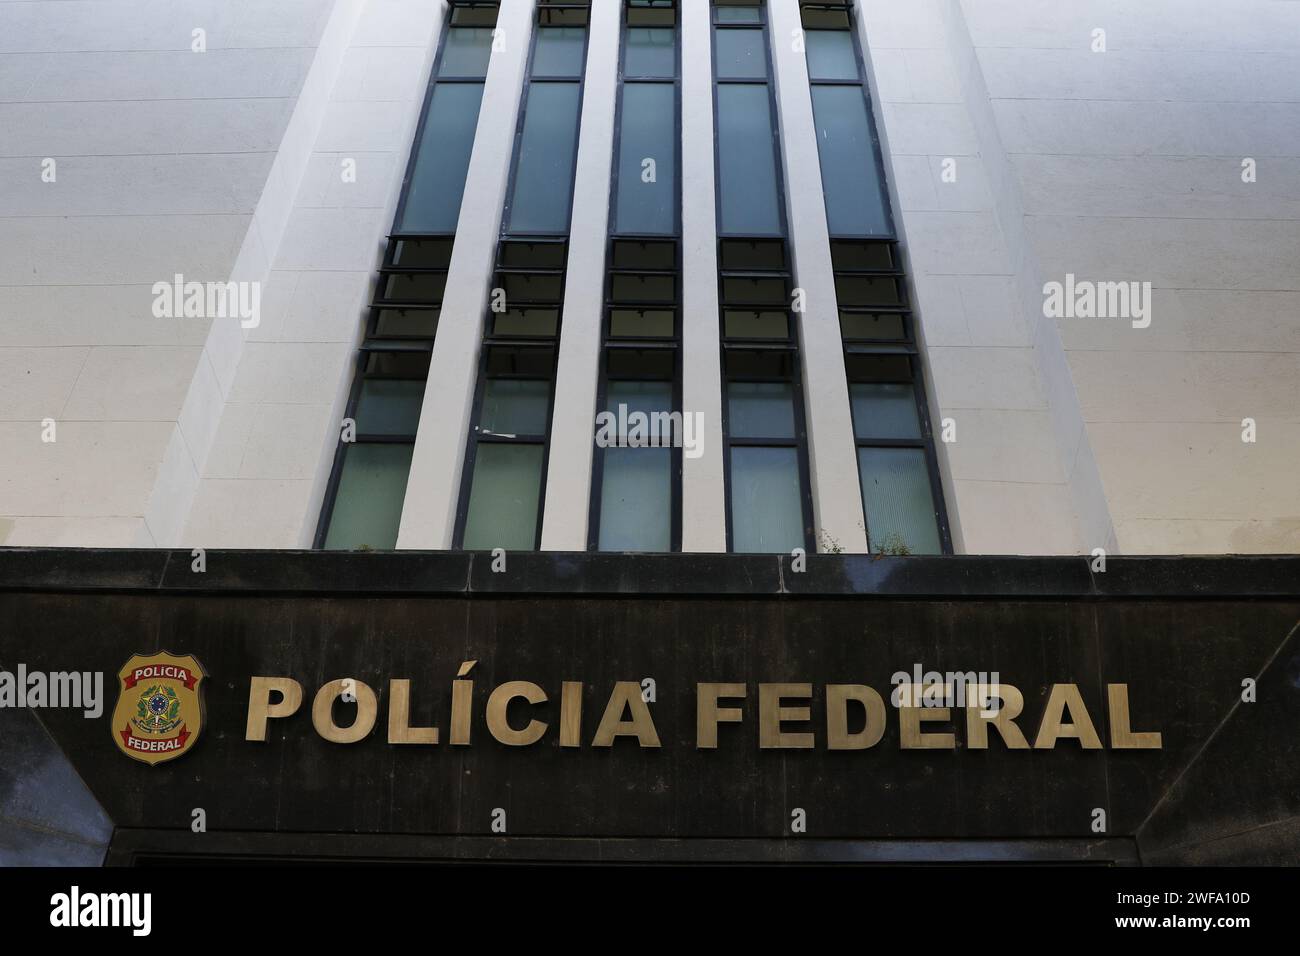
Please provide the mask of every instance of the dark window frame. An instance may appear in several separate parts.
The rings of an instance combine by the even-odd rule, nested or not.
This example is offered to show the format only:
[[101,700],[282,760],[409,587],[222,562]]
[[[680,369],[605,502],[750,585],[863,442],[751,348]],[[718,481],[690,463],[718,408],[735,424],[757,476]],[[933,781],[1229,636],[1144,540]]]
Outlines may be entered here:
[[[857,73],[857,79],[813,79],[809,69],[810,99],[815,86],[857,86],[862,92],[871,138],[871,161],[878,176],[890,233],[886,235],[829,234],[837,291],[836,298],[846,365],[846,379],[850,389],[850,407],[855,449],[855,466],[859,468],[857,451],[864,448],[917,447],[924,452],[941,554],[953,554],[951,528],[940,474],[926,384],[924,364],[916,336],[915,322],[888,184],[887,172],[858,32],[856,5],[850,0],[800,0],[801,22],[806,32],[847,32],[850,36]],[[907,358],[921,436],[914,439],[860,437],[851,399],[851,386],[871,381],[854,375],[850,357],[858,355],[899,355]],[[876,306],[862,303],[846,306],[839,303],[838,280],[842,277],[890,278],[897,284],[899,303]],[[843,314],[893,314],[901,318],[902,338],[863,338],[844,335]],[[857,245],[869,260],[883,251],[887,268],[857,268],[836,261],[835,250]],[[808,11],[844,13],[847,26],[808,26],[804,21]],[[871,533],[864,499],[864,525],[871,548]]]
[[[475,391],[471,408],[454,521],[453,549],[463,549],[480,443],[506,443],[536,445],[541,437],[542,455],[535,530],[531,551],[540,548],[544,523],[563,312],[567,282],[569,238],[576,181],[576,164],[585,91],[585,73],[590,50],[589,3],[560,3],[541,0],[535,11],[529,50],[512,147],[510,167],[492,288],[506,288],[501,275],[542,275],[559,277],[559,295],[543,304],[557,311],[553,335],[497,335],[490,301],[487,305],[477,364]],[[509,224],[516,189],[521,145],[529,102],[528,95],[535,83],[576,84],[578,88],[577,119],[572,147],[573,171],[569,184],[565,228],[563,232],[510,231]],[[551,358],[544,436],[501,436],[481,432],[480,423],[488,381],[502,376],[489,375],[489,361],[495,348],[550,350]],[[581,60],[576,75],[532,77],[540,31],[547,28],[571,28],[579,25],[585,30]],[[558,246],[558,264],[520,265],[513,253],[515,249]],[[581,23],[554,20],[556,16],[567,17],[580,9],[588,15]],[[507,309],[530,304],[507,300]]]
[[[610,353],[629,349],[672,352],[672,411],[681,411],[684,427],[682,336],[683,309],[682,214],[682,30],[675,0],[643,0],[638,4],[625,2],[620,28],[618,77],[613,142],[612,170],[602,318],[602,345],[599,363],[595,414],[605,411],[611,382],[640,381],[623,377],[611,378]],[[620,179],[622,113],[626,83],[644,83],[674,86],[674,134],[677,145],[672,234],[621,233],[617,229],[617,207]],[[674,39],[674,66],[671,78],[628,75],[625,70],[629,29],[672,28]],[[666,275],[674,278],[674,295],[671,302],[640,303],[614,297],[614,275]],[[611,326],[615,310],[663,311],[672,313],[673,333],[670,337],[615,337]],[[673,244],[672,269],[631,269],[617,265],[616,251],[621,243]],[[593,453],[589,496],[587,550],[599,552],[605,449],[596,445],[593,426]],[[670,519],[669,552],[682,551],[682,498],[683,448],[676,442],[670,450]],[[634,6],[644,9],[673,10],[672,26],[630,24],[629,17]]]
[[[379,273],[381,277],[373,292],[362,331],[362,340],[353,363],[353,375],[345,405],[344,419],[356,420],[357,408],[366,377],[365,370],[371,355],[377,352],[410,351],[432,353],[438,325],[436,320],[429,335],[386,335],[379,332],[380,317],[384,310],[437,312],[440,321],[442,296],[435,301],[419,300],[394,304],[383,299],[384,275],[444,273],[449,266],[455,233],[404,232],[398,228],[404,214],[421,143],[435,89],[441,83],[485,83],[486,69],[483,76],[438,76],[450,31],[456,27],[481,28],[487,23],[459,24],[455,23],[464,9],[491,12],[494,26],[499,8],[499,0],[450,0],[442,26],[411,148],[408,156],[396,211]],[[324,549],[332,522],[349,450],[353,444],[416,444],[416,435],[372,435],[358,432],[352,442],[342,441],[342,422],[334,430],[336,444],[313,537],[312,549]],[[400,265],[398,256],[411,243],[428,242],[445,254],[445,262],[436,267]]]
[[[713,85],[712,89],[716,144],[720,87],[726,85],[764,85],[767,93],[780,228],[779,235],[732,234],[722,229],[722,174],[720,150],[714,149],[716,247],[719,266],[717,279],[718,287],[722,401],[721,414],[726,542],[727,552],[734,552],[732,447],[795,447],[797,455],[804,550],[816,551],[816,530],[807,435],[807,422],[798,328],[799,314],[793,311],[789,293],[793,290],[780,117],[777,106],[767,0],[746,3],[711,1],[710,55]],[[788,356],[794,407],[795,437],[790,439],[732,438],[730,425],[729,386],[734,379],[730,366],[730,356],[753,351],[778,351]],[[786,339],[728,337],[724,318],[729,304],[725,291],[727,279],[748,277],[784,280],[788,295],[779,309],[787,315]],[[748,30],[761,32],[765,63],[764,79],[719,77],[715,38],[718,30]],[[755,244],[780,243],[782,256],[780,269],[734,269],[727,266],[729,244],[746,242]],[[719,19],[719,6],[758,7],[758,22],[733,22]],[[764,311],[779,311],[776,307],[768,305]]]

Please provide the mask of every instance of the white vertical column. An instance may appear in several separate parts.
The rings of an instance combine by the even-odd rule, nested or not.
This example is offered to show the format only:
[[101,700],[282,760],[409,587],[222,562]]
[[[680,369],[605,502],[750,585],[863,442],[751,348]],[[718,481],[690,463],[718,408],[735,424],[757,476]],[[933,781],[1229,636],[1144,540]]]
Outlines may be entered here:
[[488,294],[493,276],[517,118],[532,29],[534,0],[501,0],[495,48],[490,61],[463,198],[409,476],[397,544],[398,549],[448,549],[452,544],[468,431],[470,424]]
[[567,267],[541,540],[542,550],[586,551],[594,439],[594,420],[602,342],[606,238],[608,225],[621,16],[621,3],[592,3]]
[[679,4],[682,39],[682,227],[683,231],[682,332],[683,411],[686,415],[701,414],[704,425],[698,458],[682,457],[682,550],[686,552],[721,552],[726,550],[726,503],[724,482],[721,405],[721,360],[717,265],[712,57],[710,4],[704,0]]
[[823,533],[846,552],[864,552],[868,550],[830,248],[820,169],[819,152],[803,44],[794,41],[802,35],[798,0],[768,0],[778,111],[780,118],[787,214],[795,284],[805,292],[805,310],[798,321],[815,523],[819,547]]

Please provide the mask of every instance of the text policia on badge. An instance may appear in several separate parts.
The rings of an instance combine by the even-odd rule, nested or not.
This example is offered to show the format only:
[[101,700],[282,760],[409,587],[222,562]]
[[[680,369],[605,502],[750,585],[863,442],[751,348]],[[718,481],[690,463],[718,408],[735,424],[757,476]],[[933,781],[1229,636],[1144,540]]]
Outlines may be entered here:
[[[812,683],[708,683],[695,684],[695,748],[708,751],[719,747],[719,725],[754,718],[751,686],[756,686],[758,743],[760,749],[812,749],[819,745],[828,750],[863,750],[876,746],[885,734],[889,704],[873,687],[856,684],[825,684],[819,696],[825,707],[825,722],[820,734],[811,721]],[[1075,683],[1051,684],[1031,742],[1026,733],[1030,723],[1022,718],[1024,694],[1012,684],[975,687],[961,708],[926,706],[916,693],[902,697],[918,706],[897,706],[899,746],[903,749],[956,749],[956,728],[964,725],[965,749],[987,750],[992,730],[1009,749],[1052,750],[1061,739],[1075,740],[1082,749],[1103,749],[1103,741]],[[510,746],[529,746],[545,738],[558,716],[558,746],[581,747],[584,683],[569,680],[561,683],[558,714],[547,691],[534,682],[515,680],[497,685],[488,696],[482,722],[494,740]],[[366,683],[351,678],[327,682],[315,693],[310,720],[319,736],[334,743],[353,744],[371,735],[379,716],[379,694]],[[589,746],[610,747],[618,737],[634,738],[642,748],[660,748],[661,738],[639,681],[617,681],[609,693]],[[269,720],[291,718],[303,704],[303,686],[293,678],[257,676],[250,681],[245,740],[266,742]],[[433,746],[444,742],[440,726],[411,726],[411,681],[389,680],[387,738],[390,744]],[[1109,748],[1114,749],[1161,749],[1161,733],[1131,729],[1128,684],[1106,684]],[[472,680],[464,677],[474,662],[466,662],[452,687],[446,745],[470,746],[474,721]],[[344,727],[335,721],[335,703],[354,705],[352,722]]]

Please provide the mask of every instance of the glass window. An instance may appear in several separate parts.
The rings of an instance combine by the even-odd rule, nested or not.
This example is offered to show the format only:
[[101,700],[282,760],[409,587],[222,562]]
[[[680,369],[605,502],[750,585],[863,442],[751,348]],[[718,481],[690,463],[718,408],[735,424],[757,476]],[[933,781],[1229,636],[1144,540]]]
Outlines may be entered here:
[[724,303],[729,304],[785,306],[787,300],[787,280],[781,276],[776,278],[724,275],[721,292]]
[[431,338],[435,337],[440,310],[436,309],[382,309],[377,313],[375,328],[375,336],[381,338]]
[[539,27],[530,76],[537,77],[576,77],[582,73],[586,31],[585,27]]
[[610,299],[620,303],[669,304],[675,302],[677,297],[675,276],[615,273],[611,277]]
[[450,83],[437,85],[433,91],[408,189],[400,227],[405,232],[455,232],[480,109],[483,86],[477,83]]
[[676,72],[675,30],[669,28],[644,28],[628,27],[626,35],[624,76],[639,77],[672,78]]
[[[630,416],[637,411],[649,417],[655,413],[671,413],[672,403],[672,383],[665,381],[610,381],[606,391],[606,410],[618,416],[621,406],[625,407],[625,415]],[[657,420],[648,418],[643,434],[643,442],[648,444],[652,438],[657,438],[658,444],[671,444],[673,437],[673,429],[669,419],[661,418]],[[622,435],[620,443],[627,443],[628,435]]]
[[746,338],[785,339],[789,338],[788,318],[786,312],[725,310],[724,315],[724,335],[729,338]]
[[677,170],[676,95],[673,84],[630,83],[624,85],[620,130],[616,231],[624,233],[673,234],[676,229],[675,203]]
[[860,448],[858,452],[860,479],[870,547],[873,552],[925,554],[936,554],[941,552],[925,452],[917,448]]
[[875,314],[840,312],[842,334],[845,339],[862,339],[866,340],[881,339],[901,340],[906,337],[902,315],[890,314]]
[[858,81],[860,77],[852,35],[846,31],[811,30],[806,32],[805,39],[809,75],[811,80],[847,80]]
[[442,53],[439,69],[439,77],[485,77],[490,59],[493,29],[489,27],[476,28],[454,27],[449,29]]
[[603,453],[598,547],[603,551],[668,552],[671,548],[671,479],[672,451],[667,448],[607,448]]
[[767,77],[767,62],[764,46],[764,30],[732,29],[715,30],[715,55],[717,76],[722,79],[762,79]]
[[715,20],[719,23],[752,23],[756,24],[762,22],[762,12],[760,7],[756,4],[752,6],[730,6],[720,5],[715,7]]
[[416,435],[425,387],[425,380],[404,380],[368,379],[363,381],[355,414],[358,435]]
[[553,337],[556,333],[559,317],[558,309],[530,308],[518,308],[492,314],[492,332],[494,336],[521,337],[536,336]]
[[546,434],[550,386],[549,381],[518,379],[489,379],[486,384],[479,424],[481,431],[501,435],[523,435],[532,436]]
[[795,421],[792,384],[788,382],[759,382],[733,381],[728,383],[728,434],[734,438],[795,438]]
[[541,444],[480,442],[477,447],[463,545],[466,550],[489,550],[500,547],[509,550],[530,550],[536,547],[537,527],[544,450]]
[[575,157],[580,91],[577,83],[532,83],[529,88],[522,136],[517,159],[509,231],[516,233],[563,233],[568,232]]
[[813,86],[812,96],[829,230],[835,235],[886,235],[891,233],[883,189],[883,178],[876,164],[866,100],[860,86]]
[[352,550],[364,548],[391,550],[396,544],[413,449],[411,444],[363,444],[351,444],[347,449],[324,548],[331,550]]
[[734,551],[742,553],[786,553],[805,545],[802,504],[802,491],[797,450],[792,447],[740,447],[731,448],[731,499],[730,516]]
[[782,230],[778,199],[773,135],[767,85],[754,84],[719,84],[717,88],[718,109],[717,126],[721,228],[724,233],[748,235],[780,235]]
[[834,277],[837,299],[841,307],[861,307],[901,305],[904,301],[901,283],[893,277],[865,276],[837,273]]
[[615,309],[610,312],[610,333],[611,337],[630,338],[665,338],[674,336],[675,326],[675,313],[667,310],[647,310]]
[[920,425],[913,385],[909,384],[889,383],[853,383],[849,387],[855,435],[861,439],[908,439],[921,437]]
[[444,293],[448,274],[440,273],[391,273],[386,275],[381,298],[396,302],[422,302],[435,303],[440,302]]

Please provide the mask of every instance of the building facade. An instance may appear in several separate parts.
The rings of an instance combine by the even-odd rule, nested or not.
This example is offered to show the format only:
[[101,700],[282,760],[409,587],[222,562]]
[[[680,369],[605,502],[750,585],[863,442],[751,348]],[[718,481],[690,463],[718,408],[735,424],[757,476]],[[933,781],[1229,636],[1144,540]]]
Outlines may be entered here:
[[927,0],[905,3],[763,2],[422,3],[411,0],[287,0],[279,3],[5,3],[3,7],[3,319],[0,323],[0,543],[11,546],[343,549],[1027,554],[1296,552],[1300,529],[1293,475],[1300,460],[1300,314],[1296,8],[1283,0],[1248,0],[1227,25],[1213,4]]

